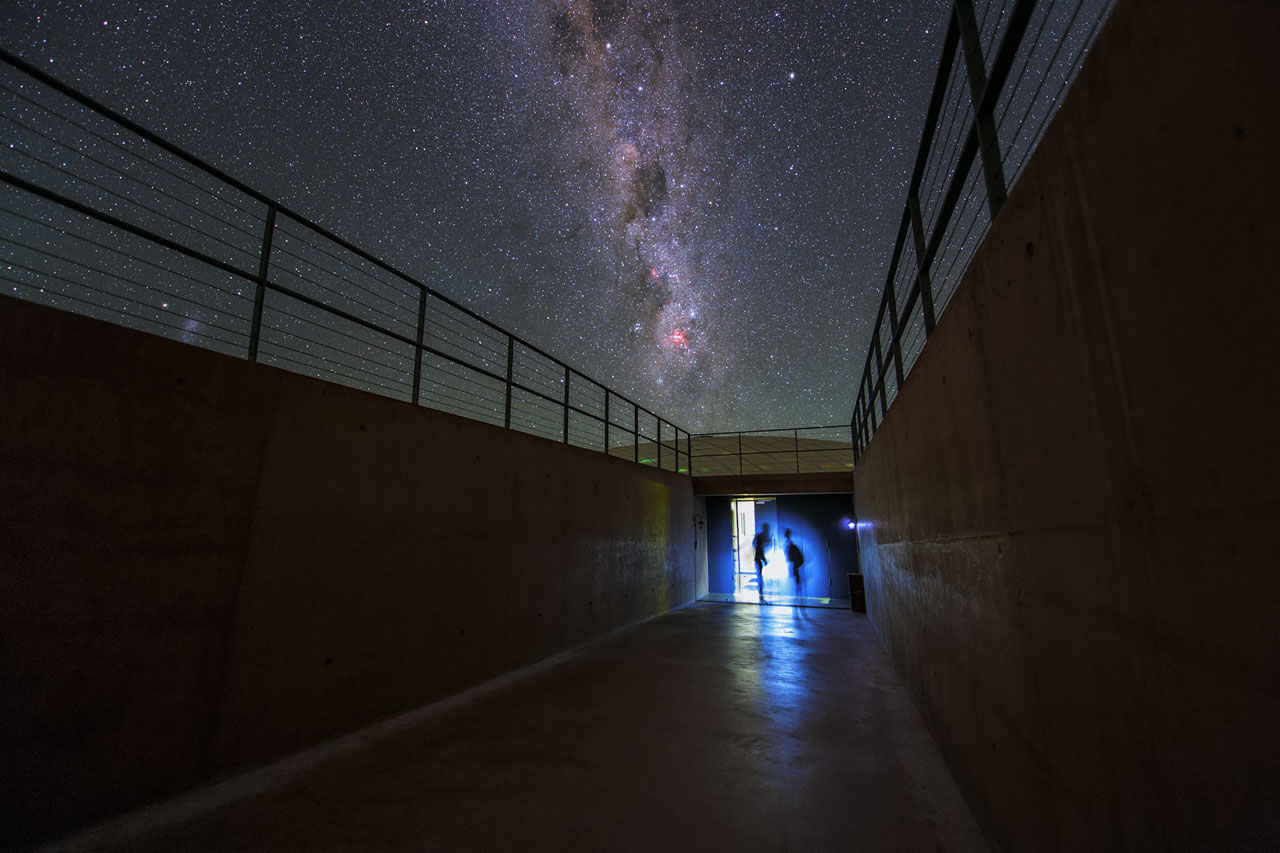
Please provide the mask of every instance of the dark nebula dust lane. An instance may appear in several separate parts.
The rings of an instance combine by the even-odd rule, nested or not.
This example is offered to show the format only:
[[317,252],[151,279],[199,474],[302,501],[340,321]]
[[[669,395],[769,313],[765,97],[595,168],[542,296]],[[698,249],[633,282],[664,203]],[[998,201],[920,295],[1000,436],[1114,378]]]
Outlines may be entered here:
[[654,0],[544,0],[546,43],[553,71],[551,86],[569,107],[574,121],[559,135],[559,151],[572,173],[572,192],[590,226],[584,231],[588,250],[599,254],[607,271],[602,287],[611,320],[632,361],[664,399],[708,396],[725,380],[727,361],[716,339],[725,332],[711,310],[725,286],[723,270],[706,261],[722,236],[714,209],[720,196],[713,123],[702,96],[705,86],[690,37],[701,25],[689,6]]

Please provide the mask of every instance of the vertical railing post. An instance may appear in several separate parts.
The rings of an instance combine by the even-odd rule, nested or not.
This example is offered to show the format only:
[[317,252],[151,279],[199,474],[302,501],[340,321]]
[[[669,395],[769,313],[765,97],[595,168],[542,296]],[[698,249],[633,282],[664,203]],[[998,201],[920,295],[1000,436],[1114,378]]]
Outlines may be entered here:
[[743,476],[743,461],[742,438],[742,433],[738,431],[737,435],[739,468],[739,476]]
[[277,209],[276,203],[272,202],[268,205],[256,284],[253,312],[248,343],[248,359],[253,362],[257,362],[260,343],[262,318],[265,300],[265,292],[270,262]]
[[633,403],[633,425],[634,451],[634,461],[639,464],[639,441],[640,437],[639,428],[639,406]]
[[874,341],[874,348],[876,364],[876,370],[882,406],[887,412],[888,402],[886,390],[886,384],[884,376],[885,372],[881,345],[879,335],[877,335]]
[[564,370],[564,398],[563,403],[564,407],[563,420],[563,442],[569,444],[569,424],[570,402],[569,392],[570,382],[570,369],[566,366]]
[[422,363],[424,356],[425,324],[427,291],[425,287],[420,289],[420,296],[416,340],[416,347],[413,380],[412,403],[417,406],[420,402],[420,391]]
[[693,473],[692,458],[692,451],[691,434],[686,433],[686,462],[689,473],[691,477]]
[[854,443],[856,448],[859,419],[861,407],[860,400],[860,393],[855,398],[850,424],[851,431]]
[[794,450],[796,467],[796,473],[801,474],[798,440],[798,429],[793,429]]
[[859,457],[862,443],[864,415],[865,406],[863,402],[862,390],[860,388],[858,396],[855,399],[855,404],[853,417],[851,424],[852,437],[856,462]]
[[610,452],[610,442],[609,438],[610,424],[610,409],[609,402],[611,394],[609,389],[605,387],[604,416],[604,451],[608,456]]
[[988,81],[980,34],[972,0],[956,0],[954,8],[964,53],[973,113],[988,195],[990,213],[993,220],[1006,199],[1007,190],[994,120],[994,98],[986,98]]
[[888,314],[890,322],[891,340],[891,353],[894,365],[897,386],[901,387],[904,380],[904,367],[902,359],[896,296],[892,282],[888,286]]
[[859,403],[859,427],[861,439],[863,446],[869,442],[871,433],[869,425],[869,402],[870,395],[867,389],[865,382],[860,390],[858,399]]
[[932,333],[936,322],[931,281],[926,258],[927,250],[918,194],[912,193],[908,200],[917,261],[917,276],[924,319],[926,340]]
[[514,337],[508,334],[508,344],[506,374],[505,408],[504,427],[510,429],[512,418],[513,369],[514,365]]
[[663,422],[660,417],[656,417],[657,427],[657,445],[656,456],[657,466],[660,471],[662,468],[662,430]]

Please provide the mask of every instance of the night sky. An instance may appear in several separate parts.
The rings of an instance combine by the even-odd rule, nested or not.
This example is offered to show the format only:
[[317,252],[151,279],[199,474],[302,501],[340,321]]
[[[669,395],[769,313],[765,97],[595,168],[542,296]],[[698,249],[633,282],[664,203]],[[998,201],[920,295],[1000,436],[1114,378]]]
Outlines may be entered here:
[[847,423],[934,76],[948,2],[711,2],[707,0],[369,0],[365,2],[7,2],[2,44],[23,57],[688,429],[709,430]]

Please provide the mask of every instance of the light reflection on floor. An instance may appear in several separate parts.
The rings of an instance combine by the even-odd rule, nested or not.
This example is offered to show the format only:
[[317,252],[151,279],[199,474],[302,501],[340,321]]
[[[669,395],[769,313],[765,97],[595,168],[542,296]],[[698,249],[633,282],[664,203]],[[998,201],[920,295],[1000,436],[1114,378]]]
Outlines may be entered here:
[[117,850],[132,853],[229,853],[246,850],[397,851],[553,850],[569,852],[606,850],[856,851],[984,851],[989,849],[924,724],[865,615],[796,607],[727,607],[701,602],[579,647],[555,663],[430,711],[342,738],[348,746],[294,757],[194,796],[156,805],[81,836],[63,850]]
[[702,601],[737,603],[746,604],[760,604],[785,606],[814,607],[849,610],[851,606],[849,599],[835,599],[826,597],[774,596],[767,596],[765,601],[761,602],[754,591],[748,591],[735,594],[726,594],[710,593],[702,597]]

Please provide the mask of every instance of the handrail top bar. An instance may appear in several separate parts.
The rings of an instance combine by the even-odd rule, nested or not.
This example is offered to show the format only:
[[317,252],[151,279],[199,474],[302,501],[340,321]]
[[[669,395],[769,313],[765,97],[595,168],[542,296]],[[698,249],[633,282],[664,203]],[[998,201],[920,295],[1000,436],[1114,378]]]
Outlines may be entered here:
[[[121,125],[146,141],[185,161],[262,204],[271,207],[352,253],[465,314],[532,351],[655,417],[661,416],[640,406],[582,371],[572,367],[560,359],[509,331],[446,295],[442,294],[413,277],[304,216],[151,131],[92,97],[82,93],[0,46],[0,60],[77,102]],[[669,425],[678,428],[673,422],[665,421]]]
[[918,194],[921,180],[928,160],[937,123],[951,78],[950,68],[954,63],[960,35],[954,5],[948,15],[948,23],[939,60],[939,69],[936,75],[929,106],[927,110],[921,142],[919,146],[910,184],[909,195]]

